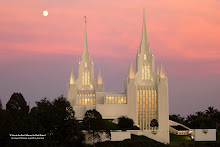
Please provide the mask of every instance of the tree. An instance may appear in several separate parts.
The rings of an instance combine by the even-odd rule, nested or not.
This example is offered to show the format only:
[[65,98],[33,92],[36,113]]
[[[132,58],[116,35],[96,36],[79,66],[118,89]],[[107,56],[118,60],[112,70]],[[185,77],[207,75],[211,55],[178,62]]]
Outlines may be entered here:
[[201,111],[197,111],[199,112],[195,112],[195,113],[197,117],[204,117],[205,115],[205,113]]
[[6,119],[7,129],[9,133],[18,133],[23,132],[28,133],[29,128],[29,124],[27,121],[29,111],[29,107],[22,94],[20,93],[13,93],[10,99],[7,103],[6,105],[6,109],[7,117],[4,119]]
[[214,114],[213,117],[212,117],[215,122],[216,128],[217,129],[220,125],[220,111],[217,110]]
[[6,110],[10,112],[14,117],[22,117],[23,115],[27,115],[29,111],[29,107],[22,94],[20,93],[13,93],[13,94],[10,99],[7,103],[6,106]]
[[3,108],[2,103],[0,98],[0,110],[4,109]]
[[178,113],[178,115],[173,114],[175,115],[169,115],[169,119],[176,122],[183,124],[184,122],[184,117],[181,117]]
[[118,120],[118,125],[120,129],[124,130],[128,129],[132,129],[134,124],[134,121],[131,119],[125,116],[122,116],[118,118],[119,122]]
[[81,144],[84,139],[84,136],[79,128],[79,124],[76,120],[74,116],[75,116],[75,113],[69,102],[66,98],[63,97],[63,95],[53,101],[53,115],[54,119],[53,128],[52,134],[53,132],[53,137],[57,140],[58,140],[62,143],[66,142],[73,143],[77,144],[77,145]]
[[35,133],[47,134],[47,139],[55,141],[62,144],[69,143],[73,144],[77,146],[81,146],[80,145],[84,139],[84,136],[81,131],[79,127],[79,123],[76,121],[74,116],[75,114],[70,104],[67,100],[67,99],[62,96],[60,96],[51,102],[45,98],[38,102],[36,102],[37,106],[31,109],[30,115],[31,115],[32,122],[35,122],[31,125],[35,128]]
[[152,119],[150,125],[152,128],[153,126],[153,130],[154,128],[159,126],[158,123],[159,122],[155,119]]
[[92,133],[93,139],[93,145],[94,143],[94,139],[96,139],[100,140],[101,138],[101,136],[99,132],[102,130],[106,130],[104,131],[108,134],[110,134],[109,130],[105,129],[107,128],[103,120],[102,121],[102,116],[99,112],[94,109],[93,110],[89,110],[85,113],[83,121],[83,128],[87,130],[89,134]]
[[217,111],[218,110],[213,108],[215,107],[208,107],[207,111],[206,109],[205,111],[208,116],[212,117]]
[[186,119],[187,121],[187,123],[189,123],[193,122],[196,118],[196,116],[194,115],[190,115],[192,114],[188,115]]
[[49,137],[51,132],[53,127],[52,124],[54,121],[55,119],[52,114],[57,112],[54,112],[52,106],[52,102],[51,102],[46,98],[44,98],[39,101],[36,102],[36,104],[37,106],[32,108],[30,112],[30,117],[33,128],[32,129],[33,133],[38,133],[47,134]]

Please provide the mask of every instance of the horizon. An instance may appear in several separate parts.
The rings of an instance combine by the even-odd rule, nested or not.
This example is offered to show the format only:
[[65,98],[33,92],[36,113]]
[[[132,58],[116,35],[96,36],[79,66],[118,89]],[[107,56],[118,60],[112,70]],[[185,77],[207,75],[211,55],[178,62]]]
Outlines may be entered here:
[[[83,48],[84,30],[84,16],[87,15],[87,30],[88,48],[92,59],[94,63],[95,77],[97,80],[98,70],[100,68],[105,86],[105,91],[110,91],[123,92],[125,79],[131,62],[136,70],[136,64],[135,59],[141,40],[143,6],[145,9],[145,16],[147,28],[147,35],[150,46],[154,53],[156,65],[163,64],[168,78],[170,114],[178,114],[185,116],[198,111],[204,111],[210,106],[220,110],[220,102],[219,104],[220,93],[219,89],[220,85],[220,40],[218,36],[220,33],[220,1],[212,0],[207,2],[195,1],[185,1],[177,2],[173,0],[165,1],[159,0],[155,2],[147,1],[142,1],[135,3],[128,0],[125,6],[123,2],[112,2],[108,1],[102,2],[94,1],[82,2],[65,0],[66,3],[43,1],[31,2],[24,0],[19,1],[17,0],[13,3],[4,0],[0,2],[0,67],[0,98],[4,107],[6,103],[14,92],[18,92],[22,93],[26,101],[33,107],[35,103],[45,97],[51,100],[61,95],[67,96],[67,85],[72,68],[76,79],[77,76],[78,60],[82,53]],[[46,9],[50,14],[45,17],[42,13]],[[99,3],[101,7],[96,6]]]

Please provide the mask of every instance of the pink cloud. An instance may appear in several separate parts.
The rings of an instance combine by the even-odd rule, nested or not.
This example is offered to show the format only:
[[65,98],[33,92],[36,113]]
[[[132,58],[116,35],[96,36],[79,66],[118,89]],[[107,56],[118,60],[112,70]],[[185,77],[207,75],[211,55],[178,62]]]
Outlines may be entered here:
[[[0,50],[11,49],[23,51],[30,51],[38,53],[53,54],[72,54],[80,56],[83,48],[84,28],[84,20],[83,16],[87,15],[87,26],[89,50],[91,54],[94,58],[99,57],[125,59],[134,59],[140,44],[142,24],[142,8],[145,7],[148,34],[148,38],[151,48],[155,54],[156,60],[160,60],[160,58],[167,60],[183,60],[196,59],[200,60],[219,59],[220,57],[219,51],[220,43],[218,35],[220,32],[220,18],[220,11],[217,9],[220,3],[214,0],[206,1],[178,1],[172,0],[164,1],[160,0],[156,1],[140,1],[135,3],[131,0],[125,1],[114,2],[110,1],[89,1],[85,2],[71,1],[58,2],[38,1],[31,2],[26,0],[16,1],[13,4],[6,1],[1,1],[0,12],[0,23],[1,41]],[[43,17],[42,12],[46,8],[49,12],[48,17]],[[7,61],[8,56],[0,55],[5,60],[1,59],[1,61]],[[10,58],[17,56],[13,54]]]

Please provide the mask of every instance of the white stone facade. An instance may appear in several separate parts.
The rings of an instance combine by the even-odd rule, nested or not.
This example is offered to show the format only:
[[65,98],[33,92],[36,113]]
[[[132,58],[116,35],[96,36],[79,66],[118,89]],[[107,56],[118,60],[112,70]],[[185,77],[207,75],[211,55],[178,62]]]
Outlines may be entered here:
[[217,132],[216,129],[194,129],[194,140],[197,141],[216,141],[216,136]]
[[[143,134],[153,139],[160,141],[164,143],[169,143],[169,115],[168,92],[168,80],[166,76],[162,65],[155,72],[155,67],[154,56],[152,51],[147,40],[147,36],[145,20],[145,13],[143,17],[142,40],[140,46],[137,52],[136,59],[136,73],[133,69],[132,64],[130,66],[125,83],[125,89],[123,93],[114,93],[104,92],[104,85],[101,74],[100,69],[97,81],[94,77],[94,65],[91,60],[90,55],[88,49],[86,27],[85,29],[85,33],[83,53],[78,65],[78,78],[75,80],[73,73],[71,71],[70,81],[67,86],[68,95],[68,99],[73,107],[75,111],[75,115],[78,120],[82,120],[86,111],[90,109],[95,109],[102,114],[103,119],[114,119],[119,117],[123,115],[133,119],[135,124],[135,125],[139,126],[142,131],[143,129]],[[156,119],[158,121],[159,127],[155,128],[150,127],[150,123],[152,119]],[[151,133],[154,128],[158,131],[157,135]]]

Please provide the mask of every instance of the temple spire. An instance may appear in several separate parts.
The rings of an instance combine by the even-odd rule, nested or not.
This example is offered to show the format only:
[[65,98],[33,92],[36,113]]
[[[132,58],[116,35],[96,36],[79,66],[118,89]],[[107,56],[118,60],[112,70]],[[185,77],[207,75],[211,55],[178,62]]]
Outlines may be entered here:
[[145,9],[143,9],[143,21],[142,34],[142,43],[146,41],[147,39],[146,28],[145,15]]
[[97,81],[98,79],[98,84],[103,84],[102,79],[101,72],[100,71],[100,67],[99,70],[98,78]]
[[147,42],[147,37],[146,28],[145,15],[145,9],[143,9],[143,20],[142,33],[142,44],[145,44],[146,46]]
[[143,9],[143,19],[142,34],[142,38],[140,48],[139,53],[146,49],[147,49],[147,50],[149,54],[149,48],[147,38],[146,21],[145,23],[145,9]]
[[70,80],[70,84],[74,84],[75,83],[75,79],[73,74],[73,70],[71,73]]
[[160,78],[165,78],[165,73],[162,63],[161,65],[160,74]]
[[159,67],[158,65],[157,67],[157,75],[159,75],[160,74]]
[[86,16],[84,16],[85,18],[85,29],[84,40],[84,44],[82,56],[82,60],[85,60],[89,58],[88,46],[87,39],[87,35],[86,22]]
[[128,78],[134,78],[134,72],[133,67],[131,62],[130,67],[128,73]]

